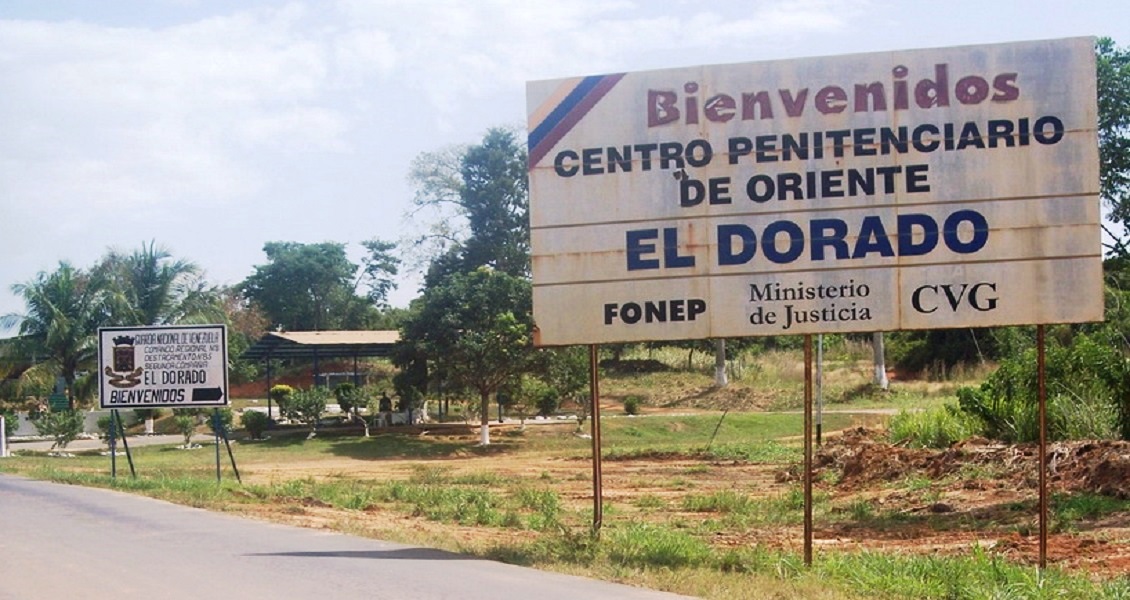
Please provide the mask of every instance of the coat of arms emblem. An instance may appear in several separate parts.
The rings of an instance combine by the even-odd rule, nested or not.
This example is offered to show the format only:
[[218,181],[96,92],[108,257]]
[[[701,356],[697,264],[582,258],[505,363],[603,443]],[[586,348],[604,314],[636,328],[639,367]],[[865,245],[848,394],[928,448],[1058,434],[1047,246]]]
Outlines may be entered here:
[[143,367],[135,367],[135,353],[134,338],[130,336],[118,336],[113,338],[113,367],[107,366],[104,370],[105,374],[110,377],[108,384],[114,387],[123,388],[130,388],[140,384]]

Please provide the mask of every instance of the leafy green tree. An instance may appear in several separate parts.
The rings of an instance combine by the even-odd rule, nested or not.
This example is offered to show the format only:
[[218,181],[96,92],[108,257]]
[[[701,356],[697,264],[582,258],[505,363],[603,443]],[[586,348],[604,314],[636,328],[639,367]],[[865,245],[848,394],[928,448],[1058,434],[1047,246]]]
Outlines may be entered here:
[[488,131],[480,144],[468,147],[451,147],[438,152],[421,154],[413,163],[411,179],[417,188],[414,218],[432,219],[433,224],[428,231],[414,240],[412,246],[430,254],[430,264],[425,282],[426,288],[435,285],[450,274],[469,271],[485,265],[519,278],[529,276],[528,182],[526,149],[514,131],[496,128]]
[[359,283],[365,283],[368,288],[367,297],[370,303],[376,307],[383,310],[388,309],[388,294],[397,287],[394,278],[398,273],[401,260],[393,254],[396,247],[396,243],[373,239],[362,242],[362,246],[366,249],[367,253],[362,259],[362,265]]
[[[1130,231],[1130,157],[1130,81],[1130,49],[1117,47],[1112,39],[1103,37],[1096,41],[1096,55],[1099,153],[1100,157],[1100,193],[1110,209],[1110,218]],[[1127,255],[1126,240],[1115,236],[1118,241],[1109,248],[1121,254]]]
[[589,385],[589,356],[587,348],[579,346],[541,349],[538,354],[537,374],[550,388],[535,401],[539,409],[539,414],[546,416],[556,411],[561,398],[573,400],[580,409],[577,414],[578,428],[582,427],[591,413],[591,399],[586,392]]
[[481,268],[470,272],[453,274],[441,285],[428,288],[417,302],[414,311],[402,329],[402,345],[397,357],[398,364],[406,364],[422,356],[441,371],[453,385],[475,390],[480,396],[481,442],[489,445],[489,400],[505,383],[528,369],[532,359],[531,287],[527,280],[487,268]]
[[244,280],[240,286],[244,294],[262,307],[272,328],[281,327],[287,330],[329,330],[347,328],[359,328],[371,306],[354,294],[353,278],[358,267],[347,258],[344,244],[333,242],[306,244],[294,242],[268,242],[263,246],[269,262],[255,267],[254,273]]
[[488,131],[481,144],[471,147],[464,156],[461,171],[464,184],[461,194],[461,199],[470,227],[470,236],[464,244],[464,260],[468,269],[487,266],[516,277],[529,276],[530,270],[527,155],[524,144],[519,142],[514,132],[496,128]]
[[315,437],[319,420],[324,413],[331,394],[324,387],[314,387],[307,389],[295,391],[286,403],[284,415],[288,418],[310,426],[311,430],[307,439]]
[[69,406],[73,409],[76,403],[76,379],[80,371],[93,371],[97,363],[97,329],[110,323],[112,305],[108,281],[102,274],[75,268],[64,260],[53,273],[41,272],[30,282],[12,285],[12,291],[23,298],[27,312],[22,315],[10,314],[0,318],[0,328],[11,328],[18,323],[20,338],[17,345],[23,346],[22,353],[27,356],[45,357],[66,382]]

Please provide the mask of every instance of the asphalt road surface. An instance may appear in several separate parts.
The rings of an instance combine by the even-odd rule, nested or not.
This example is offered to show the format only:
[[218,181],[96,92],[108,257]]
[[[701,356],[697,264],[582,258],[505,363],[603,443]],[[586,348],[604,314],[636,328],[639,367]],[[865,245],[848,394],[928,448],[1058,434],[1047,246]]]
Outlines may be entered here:
[[310,598],[384,600],[408,599],[505,600],[516,598],[543,600],[613,599],[634,600],[675,599],[679,596],[529,569],[441,551],[243,519],[106,490],[62,485],[0,475],[0,600],[32,600],[68,598],[91,600],[171,600],[208,598],[294,600]]

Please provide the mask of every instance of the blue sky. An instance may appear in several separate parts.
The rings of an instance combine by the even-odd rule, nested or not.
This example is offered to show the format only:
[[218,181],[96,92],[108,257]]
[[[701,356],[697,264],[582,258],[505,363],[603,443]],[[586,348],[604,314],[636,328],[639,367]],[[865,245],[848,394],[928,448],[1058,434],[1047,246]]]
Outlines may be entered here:
[[[525,124],[525,81],[595,73],[1092,35],[1112,37],[1120,46],[1130,45],[1130,4],[1124,0],[1064,2],[1020,1],[803,0],[794,2],[733,1],[499,0],[342,0],[314,1],[122,0],[6,0],[0,4],[0,216],[0,314],[23,312],[22,302],[8,290],[65,260],[88,268],[110,247],[129,252],[151,239],[201,266],[212,284],[236,284],[266,261],[261,249],[266,241],[343,242],[358,259],[361,241],[373,238],[397,241],[422,227],[406,216],[414,192],[407,179],[411,161],[421,153],[478,141],[490,126]],[[409,272],[392,300],[402,306],[416,295],[418,284]]]

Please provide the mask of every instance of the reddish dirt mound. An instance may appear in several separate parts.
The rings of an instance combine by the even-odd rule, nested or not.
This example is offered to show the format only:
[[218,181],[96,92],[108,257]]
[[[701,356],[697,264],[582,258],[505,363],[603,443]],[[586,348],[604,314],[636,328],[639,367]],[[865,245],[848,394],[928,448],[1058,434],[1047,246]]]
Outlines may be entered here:
[[[857,428],[828,441],[814,456],[816,475],[829,469],[839,472],[839,486],[846,489],[865,487],[872,483],[896,481],[915,476],[937,479],[953,474],[972,465],[992,466],[998,484],[1002,479],[1019,488],[1032,488],[1038,476],[1037,446],[1033,444],[1011,445],[996,444],[984,439],[976,438],[962,442],[944,450],[913,449],[882,442],[880,433]],[[1089,492],[1130,500],[1130,442],[1118,441],[1061,442],[1050,445],[1048,450],[1049,480],[1052,486],[1060,490]]]
[[1087,491],[1123,499],[1130,499],[1130,442],[1115,442],[1104,441],[1080,443],[1057,444],[1049,451],[1049,470],[1051,474],[1051,480],[1070,490]]

